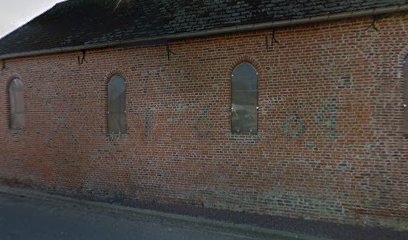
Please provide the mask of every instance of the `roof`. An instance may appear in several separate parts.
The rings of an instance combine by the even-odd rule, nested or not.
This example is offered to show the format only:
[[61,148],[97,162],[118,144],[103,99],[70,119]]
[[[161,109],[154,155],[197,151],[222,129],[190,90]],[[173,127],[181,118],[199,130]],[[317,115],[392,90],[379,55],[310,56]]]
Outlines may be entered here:
[[112,43],[142,39],[157,39],[183,34],[203,33],[216,29],[232,28],[238,30],[239,26],[297,20],[338,14],[393,7],[406,7],[408,0],[346,0],[342,1],[334,0],[122,0],[118,6],[116,0],[70,0],[58,4],[49,10],[0,40],[0,59],[25,53],[32,53],[49,49],[76,49],[79,45],[84,49],[88,46],[108,46]]

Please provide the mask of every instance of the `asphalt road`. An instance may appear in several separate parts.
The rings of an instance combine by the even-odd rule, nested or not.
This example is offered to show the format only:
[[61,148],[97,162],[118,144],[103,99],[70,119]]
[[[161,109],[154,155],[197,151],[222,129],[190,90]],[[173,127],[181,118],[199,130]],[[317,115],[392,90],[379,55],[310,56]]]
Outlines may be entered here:
[[[272,239],[249,232],[234,232],[235,230],[212,227],[195,223],[180,221],[141,214],[137,215],[128,216],[121,213],[114,213],[104,210],[61,201],[47,200],[41,200],[2,194],[0,192],[0,239],[3,240],[66,240],[102,240],[106,239],[125,240],[130,239],[135,240],[139,239],[144,240],[181,240],[185,239],[198,240],[243,240]],[[273,238],[273,240],[283,240],[283,238]]]

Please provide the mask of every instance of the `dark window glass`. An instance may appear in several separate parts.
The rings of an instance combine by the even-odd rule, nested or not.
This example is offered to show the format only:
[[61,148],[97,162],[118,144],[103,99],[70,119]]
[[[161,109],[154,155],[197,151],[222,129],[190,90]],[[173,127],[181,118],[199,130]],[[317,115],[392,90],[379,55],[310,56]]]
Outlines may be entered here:
[[25,124],[25,116],[24,95],[24,85],[22,81],[18,79],[14,79],[10,84],[9,88],[9,92],[10,114],[10,128],[16,130],[24,128]]
[[405,135],[408,136],[408,56],[405,61],[404,68],[404,85],[403,89],[404,93],[404,98],[403,102],[404,106],[404,120],[403,130]]
[[251,64],[247,63],[240,64],[234,69],[232,77],[232,133],[247,133],[256,134],[258,130],[257,122],[258,122],[257,106],[258,104],[258,75],[256,70]]
[[108,121],[109,133],[119,134],[120,133],[127,133],[126,108],[126,90],[125,81],[122,77],[118,76],[114,76],[109,82],[108,88],[109,102],[109,114]]

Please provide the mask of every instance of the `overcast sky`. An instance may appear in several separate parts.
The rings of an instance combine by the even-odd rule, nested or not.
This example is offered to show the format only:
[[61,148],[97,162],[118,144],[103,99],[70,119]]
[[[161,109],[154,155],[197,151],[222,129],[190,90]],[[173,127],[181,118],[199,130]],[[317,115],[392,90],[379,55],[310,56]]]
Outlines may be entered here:
[[65,0],[0,0],[0,37],[4,36],[17,28],[50,8],[57,3]]

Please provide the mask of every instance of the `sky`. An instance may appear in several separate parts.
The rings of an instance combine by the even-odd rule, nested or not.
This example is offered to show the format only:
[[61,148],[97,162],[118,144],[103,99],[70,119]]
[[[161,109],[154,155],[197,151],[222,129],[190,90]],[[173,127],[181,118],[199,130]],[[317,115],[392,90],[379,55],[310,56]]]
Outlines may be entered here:
[[45,11],[55,5],[57,3],[65,0],[0,0],[0,38],[11,32]]

